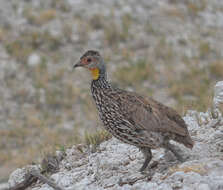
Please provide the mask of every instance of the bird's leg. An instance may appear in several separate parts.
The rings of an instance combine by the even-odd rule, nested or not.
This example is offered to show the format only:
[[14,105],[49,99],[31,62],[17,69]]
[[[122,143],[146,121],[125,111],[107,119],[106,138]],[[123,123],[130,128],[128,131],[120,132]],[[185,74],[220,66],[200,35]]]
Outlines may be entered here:
[[179,154],[179,150],[177,150],[177,147],[175,145],[171,144],[168,142],[165,144],[165,148],[173,153],[176,158],[180,161],[183,162],[184,160],[184,158]]
[[142,152],[145,158],[145,160],[141,168],[140,167],[140,172],[143,172],[147,167],[152,158],[152,153],[150,148],[144,147],[139,149],[142,151]]

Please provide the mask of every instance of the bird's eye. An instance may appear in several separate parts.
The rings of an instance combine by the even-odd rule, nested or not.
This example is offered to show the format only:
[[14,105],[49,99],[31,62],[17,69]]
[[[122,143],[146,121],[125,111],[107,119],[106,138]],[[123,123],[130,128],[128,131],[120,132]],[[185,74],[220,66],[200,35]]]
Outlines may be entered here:
[[87,62],[91,62],[91,58],[89,58],[88,57]]

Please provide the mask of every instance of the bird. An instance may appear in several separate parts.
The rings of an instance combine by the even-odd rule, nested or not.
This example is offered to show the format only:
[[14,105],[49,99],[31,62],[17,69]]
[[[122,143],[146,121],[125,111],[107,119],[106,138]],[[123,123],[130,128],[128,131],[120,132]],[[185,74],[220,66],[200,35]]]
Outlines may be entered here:
[[173,109],[149,97],[145,97],[134,92],[128,91],[115,87],[113,87],[107,78],[107,74],[106,65],[103,58],[97,50],[87,50],[73,66],[73,68],[82,67],[90,71],[92,76],[91,87],[91,92],[94,100],[101,120],[106,130],[116,138],[125,143],[138,147],[143,154],[145,159],[142,166],[139,171],[143,172],[148,166],[152,158],[152,149],[164,148],[164,149],[172,152],[179,161],[184,161],[183,157],[179,154],[179,150],[169,141],[172,140],[182,144],[186,147],[192,149],[195,144],[190,135],[186,124],[180,115]]

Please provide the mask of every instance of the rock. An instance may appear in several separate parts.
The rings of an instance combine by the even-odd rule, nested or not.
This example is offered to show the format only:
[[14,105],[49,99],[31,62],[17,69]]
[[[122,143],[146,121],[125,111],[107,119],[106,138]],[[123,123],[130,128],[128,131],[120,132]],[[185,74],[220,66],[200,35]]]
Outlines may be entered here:
[[219,81],[215,86],[214,94],[214,98],[213,102],[217,108],[219,104],[223,104],[223,81]]
[[0,185],[0,190],[8,190],[9,186],[8,187],[8,183],[3,183],[1,184]]
[[157,190],[158,189],[158,185],[155,183],[148,182],[150,183],[146,182],[142,182],[144,183],[138,183],[134,185],[133,186],[132,188],[136,190],[149,190],[147,189],[152,190]]
[[32,53],[28,58],[28,62],[27,60],[28,65],[34,67],[38,65],[39,63],[40,65],[41,60],[40,56],[38,54],[34,53]]
[[[219,81],[215,86],[214,92],[213,107],[213,116],[216,118],[221,118],[222,115],[221,111],[222,112],[223,111],[222,107],[223,109],[223,81]],[[222,123],[222,119],[221,119],[221,123]]]
[[55,189],[47,185],[43,185],[43,186],[39,188],[40,187],[32,188],[32,190],[53,190]]
[[173,190],[173,188],[168,184],[164,183],[160,185],[159,184],[158,190]]
[[23,180],[24,182],[25,176],[29,171],[30,171],[34,169],[35,170],[40,170],[39,166],[33,165],[29,165],[23,168],[19,168],[13,172],[11,174],[8,181],[9,188],[13,187],[18,184],[22,182]]
[[210,190],[210,188],[208,184],[199,184],[197,188],[197,190]]
[[210,185],[211,188],[209,189],[214,190],[222,190],[223,188],[223,177],[222,176],[218,179],[212,179],[212,183]]

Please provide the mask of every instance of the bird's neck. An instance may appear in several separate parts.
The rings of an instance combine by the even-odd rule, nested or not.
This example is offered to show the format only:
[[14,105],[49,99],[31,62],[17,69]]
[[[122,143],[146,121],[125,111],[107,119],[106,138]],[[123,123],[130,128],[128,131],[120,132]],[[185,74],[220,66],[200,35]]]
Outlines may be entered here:
[[98,79],[94,80],[92,80],[91,87],[94,88],[99,88],[103,89],[106,88],[110,88],[111,86],[108,81],[107,79],[107,75],[105,70],[100,70],[99,73]]

